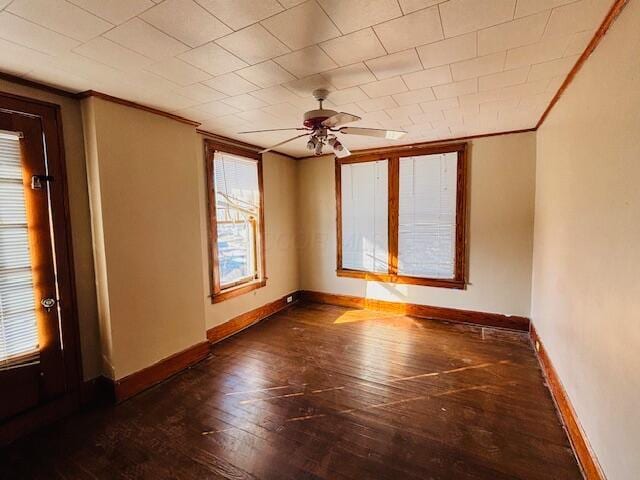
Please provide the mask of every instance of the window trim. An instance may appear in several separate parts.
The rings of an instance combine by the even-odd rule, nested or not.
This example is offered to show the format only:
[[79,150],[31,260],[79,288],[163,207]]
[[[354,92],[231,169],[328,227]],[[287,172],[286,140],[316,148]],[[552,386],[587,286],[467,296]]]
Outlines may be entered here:
[[[417,144],[404,147],[367,150],[341,159],[335,156],[336,208],[337,245],[336,272],[338,277],[356,278],[387,283],[406,284],[458,289],[466,289],[467,260],[467,143],[454,143],[456,144],[434,145]],[[447,153],[458,152],[456,195],[456,233],[454,263],[454,279],[445,279],[418,277],[398,274],[399,208],[399,158],[411,156]],[[388,159],[388,229],[389,269],[387,273],[372,272],[343,268],[342,261],[342,210],[341,187],[341,166],[346,164],[369,162]]]
[[[208,244],[210,293],[211,303],[218,303],[265,286],[267,281],[266,270],[266,251],[264,209],[264,199],[262,155],[254,151],[238,146],[219,142],[209,139],[204,139],[204,145],[205,153],[208,218]],[[255,252],[260,257],[257,261],[261,278],[239,282],[225,288],[221,288],[219,271],[217,237],[217,224],[215,202],[214,155],[216,151],[241,156],[249,160],[254,160],[257,165],[259,196],[259,227],[256,231],[259,235],[259,243],[260,252]]]

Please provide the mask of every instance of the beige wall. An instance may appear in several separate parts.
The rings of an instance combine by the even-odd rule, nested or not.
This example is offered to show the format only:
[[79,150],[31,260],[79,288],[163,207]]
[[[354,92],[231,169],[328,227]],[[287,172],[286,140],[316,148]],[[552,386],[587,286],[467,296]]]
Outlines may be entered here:
[[537,174],[532,319],[567,392],[593,448],[609,480],[636,479],[640,470],[640,415],[637,410],[640,399],[640,249],[640,32],[640,1],[631,1],[554,108],[537,135]]
[[91,226],[87,185],[80,104],[75,99],[16,84],[0,79],[0,91],[19,95],[60,105],[61,109],[69,199],[70,220],[73,236],[72,240],[81,348],[83,373],[85,379],[95,378],[100,372],[100,353],[93,260],[91,237]]
[[97,275],[103,338],[103,373],[112,378],[119,379],[180,351],[205,340],[203,295],[200,209],[200,175],[195,140],[197,135],[193,127],[164,117],[94,98],[83,100],[86,132]]
[[477,139],[470,142],[469,159],[469,284],[466,290],[458,290],[408,285],[395,285],[336,277],[336,224],[334,159],[330,156],[301,160],[298,171],[298,222],[300,234],[300,248],[299,265],[302,289],[368,297],[379,299],[516,315],[529,316],[532,246],[535,164],[535,134],[531,132]]
[[[297,250],[295,232],[296,210],[296,160],[282,155],[269,152],[263,155],[263,185],[264,195],[267,285],[242,296],[236,297],[217,304],[212,304],[208,295],[210,291],[209,278],[209,264],[204,262],[202,271],[205,287],[205,299],[206,325],[208,329],[225,322],[243,313],[273,301],[297,290],[298,284]],[[200,184],[201,190],[199,197],[201,201],[201,242],[204,259],[208,259],[207,217],[208,213],[205,174],[205,162],[203,156],[203,145],[204,137],[198,136],[196,147],[199,153]]]

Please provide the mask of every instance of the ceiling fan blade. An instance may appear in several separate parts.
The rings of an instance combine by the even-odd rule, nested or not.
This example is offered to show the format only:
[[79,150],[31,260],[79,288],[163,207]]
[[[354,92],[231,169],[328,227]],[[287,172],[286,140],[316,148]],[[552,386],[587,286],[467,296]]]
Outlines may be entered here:
[[339,150],[335,148],[334,147],[334,152],[337,157],[339,158],[343,158],[351,155],[351,153],[348,149],[347,147],[342,144],[340,144],[343,148]]
[[340,112],[324,120],[320,125],[327,127],[336,127],[344,124],[361,120],[361,117],[351,114],[343,112]]
[[345,134],[351,134],[369,136],[390,139],[399,139],[407,133],[406,131],[401,131],[378,129],[369,128],[351,127],[342,127],[338,132]]
[[304,133],[288,139],[276,144],[269,147],[258,152],[259,153],[261,154],[272,150],[282,145],[290,142],[299,138],[310,135],[310,133]]
[[299,128],[294,127],[290,128],[272,129],[247,131],[237,132],[239,134],[259,133],[268,132],[280,131],[299,130],[309,130],[306,128]]

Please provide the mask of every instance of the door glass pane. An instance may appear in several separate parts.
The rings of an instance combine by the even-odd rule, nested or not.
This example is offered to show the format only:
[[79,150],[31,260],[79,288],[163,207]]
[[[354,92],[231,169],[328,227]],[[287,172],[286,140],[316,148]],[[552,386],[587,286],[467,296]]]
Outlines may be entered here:
[[20,141],[18,136],[0,132],[0,368],[5,368],[14,364],[37,359],[38,349],[38,336],[32,274],[30,262],[29,243],[20,152]]
[[218,257],[221,288],[254,279],[258,276],[257,268],[256,235],[256,226],[259,220],[259,212],[260,198],[258,176],[258,167],[255,161],[223,152],[214,152],[214,174],[215,180]]
[[388,273],[388,160],[380,161],[366,162],[341,165],[341,199],[342,233],[342,268],[362,271]]
[[399,217],[398,274],[426,278],[454,279],[456,219],[457,152],[400,158],[399,187]]

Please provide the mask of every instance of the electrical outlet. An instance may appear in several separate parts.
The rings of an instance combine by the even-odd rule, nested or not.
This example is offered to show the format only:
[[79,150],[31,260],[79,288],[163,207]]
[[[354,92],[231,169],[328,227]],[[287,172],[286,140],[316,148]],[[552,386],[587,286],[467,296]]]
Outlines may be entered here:
[[288,303],[291,303],[293,301],[293,297],[292,296],[288,296],[286,299],[287,304]]

